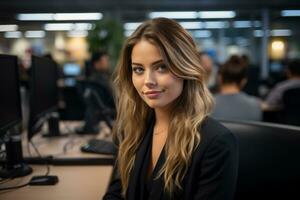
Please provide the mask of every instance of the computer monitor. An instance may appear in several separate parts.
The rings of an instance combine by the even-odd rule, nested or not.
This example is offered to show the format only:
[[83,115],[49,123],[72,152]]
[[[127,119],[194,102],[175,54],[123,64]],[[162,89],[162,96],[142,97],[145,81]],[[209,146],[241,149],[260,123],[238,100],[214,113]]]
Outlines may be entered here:
[[63,66],[63,70],[64,76],[79,76],[81,73],[81,69],[79,64],[75,63],[68,62],[70,63],[65,63]]
[[20,101],[19,84],[17,80],[18,79],[17,62],[17,58],[13,56],[4,55],[0,55],[0,92],[1,96],[0,101],[0,108],[1,112],[0,117],[0,137],[4,136],[5,132],[16,125],[21,122],[21,118],[22,118],[21,114]]
[[32,169],[27,165],[23,161],[22,149],[21,140],[21,135],[19,130],[15,127],[21,123],[22,117],[20,99],[20,94],[19,87],[17,57],[8,55],[0,55],[0,92],[1,96],[0,101],[0,136],[3,141],[5,141],[5,145],[6,157],[4,167],[0,171],[0,177],[5,178],[10,178],[27,175],[31,173]]
[[58,104],[58,88],[57,84],[58,76],[58,67],[55,62],[48,58],[42,57],[32,56],[32,62],[30,80],[29,86],[30,88],[30,96],[28,132],[28,141],[34,136],[34,134],[38,132],[42,125],[44,121],[48,120],[51,116],[50,114],[57,110]]
[[72,62],[68,62],[63,65],[63,71],[64,81],[64,85],[67,87],[74,87],[76,84],[76,77],[80,76],[81,74],[81,68],[79,64]]

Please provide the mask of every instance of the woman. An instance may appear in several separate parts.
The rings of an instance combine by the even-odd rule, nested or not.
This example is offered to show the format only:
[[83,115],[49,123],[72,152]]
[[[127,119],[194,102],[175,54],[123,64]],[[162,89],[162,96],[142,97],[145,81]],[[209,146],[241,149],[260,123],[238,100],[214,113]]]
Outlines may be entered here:
[[179,24],[172,20],[164,18],[157,18],[143,23],[127,40],[123,48],[116,73],[117,99],[117,117],[114,129],[114,134],[117,138],[119,143],[119,151],[115,170],[118,174],[113,177],[104,199],[154,200],[163,199],[185,199],[189,200],[198,199],[204,200],[223,199],[233,199],[236,184],[237,170],[237,153],[236,140],[230,132],[214,120],[208,117],[212,107],[212,98],[205,85],[205,72],[199,63],[199,58],[195,44],[190,36]]

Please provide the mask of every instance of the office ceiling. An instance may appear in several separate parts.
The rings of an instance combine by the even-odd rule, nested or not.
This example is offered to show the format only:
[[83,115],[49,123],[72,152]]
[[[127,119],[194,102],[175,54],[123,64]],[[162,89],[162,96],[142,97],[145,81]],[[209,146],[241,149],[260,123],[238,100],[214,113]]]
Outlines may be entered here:
[[42,29],[42,28],[46,21],[18,21],[16,18],[16,14],[21,13],[56,13],[79,12],[103,12],[104,18],[108,17],[115,18],[123,22],[140,22],[148,18],[148,13],[152,11],[192,11],[215,10],[232,10],[236,11],[236,17],[232,20],[261,20],[262,18],[261,9],[270,8],[270,21],[276,21],[279,28],[292,27],[300,34],[300,25],[298,22],[299,18],[284,18],[280,16],[280,10],[285,9],[300,9],[300,1],[296,0],[0,0],[0,24],[18,24],[21,31]]
[[281,9],[293,9],[300,8],[300,1],[294,0],[218,0],[44,0],[0,0],[0,23],[10,23],[15,21],[15,15],[18,13],[29,13],[58,12],[103,12],[104,15],[117,16],[123,21],[140,21],[146,19],[148,11],[166,11],[177,10],[175,11],[184,10],[186,11],[191,10],[198,10],[233,9],[237,11],[241,14],[240,16],[246,15],[250,16],[254,9],[257,11],[264,8],[268,8],[280,10]]

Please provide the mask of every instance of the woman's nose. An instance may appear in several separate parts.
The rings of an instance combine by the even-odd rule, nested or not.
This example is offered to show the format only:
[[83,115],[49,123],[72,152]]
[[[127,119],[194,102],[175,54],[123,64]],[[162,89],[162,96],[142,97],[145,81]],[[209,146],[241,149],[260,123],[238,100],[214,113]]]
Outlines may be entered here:
[[146,76],[145,79],[145,85],[148,87],[152,87],[157,85],[155,74],[152,72],[148,72],[144,75]]

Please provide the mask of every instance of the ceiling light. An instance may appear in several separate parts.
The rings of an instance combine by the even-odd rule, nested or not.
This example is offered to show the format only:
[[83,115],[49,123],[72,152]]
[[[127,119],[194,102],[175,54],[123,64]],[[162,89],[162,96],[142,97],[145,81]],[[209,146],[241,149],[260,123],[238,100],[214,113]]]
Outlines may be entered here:
[[180,22],[180,25],[185,29],[202,29],[203,27],[203,23],[201,22]]
[[237,14],[233,11],[200,11],[199,13],[198,11],[199,18],[207,19],[214,18],[234,18],[236,15]]
[[252,25],[251,21],[234,21],[233,23],[233,27],[236,28],[251,28],[252,26]]
[[21,38],[22,37],[22,33],[19,31],[13,31],[9,32],[5,32],[4,35],[5,38]]
[[212,34],[211,31],[207,30],[196,30],[198,31],[193,31],[192,33],[195,38],[207,38],[211,37]]
[[0,32],[15,31],[19,28],[18,27],[17,25],[0,25]]
[[88,35],[88,31],[69,31],[68,33],[68,37],[87,37]]
[[67,21],[72,20],[70,21],[83,20],[98,20],[102,19],[102,13],[26,13],[28,14],[23,13],[17,15],[17,19],[23,21]]
[[94,27],[93,26],[91,23],[47,23],[46,25],[45,23],[44,29],[48,31],[62,31],[79,30],[90,30]]
[[98,20],[102,19],[102,13],[57,13],[54,15],[54,19],[58,21],[63,21],[72,20],[70,21],[79,20]]
[[281,16],[284,17],[296,17],[300,16],[300,10],[282,10],[281,12]]
[[134,31],[135,30],[125,30],[124,35],[127,37],[131,36]]
[[292,31],[288,29],[273,29],[275,30],[271,30],[271,36],[291,36],[292,35]]
[[26,31],[25,33],[25,37],[28,38],[41,38],[45,37],[45,31]]
[[229,27],[229,23],[228,22],[220,21],[208,21],[210,22],[205,22],[205,28],[208,29],[220,29],[227,28]]
[[186,11],[179,11],[175,12],[150,12],[149,14],[149,18],[153,19],[154,18],[162,17],[174,19],[196,19],[197,17],[197,12],[190,11],[184,12]]
[[53,16],[55,15],[52,13],[36,13],[28,14],[22,13],[24,14],[19,14],[17,15],[17,19],[21,21],[43,21],[54,20]]
[[124,25],[124,29],[127,30],[134,30],[138,28],[142,23],[140,22],[133,22],[131,23],[125,23]]

